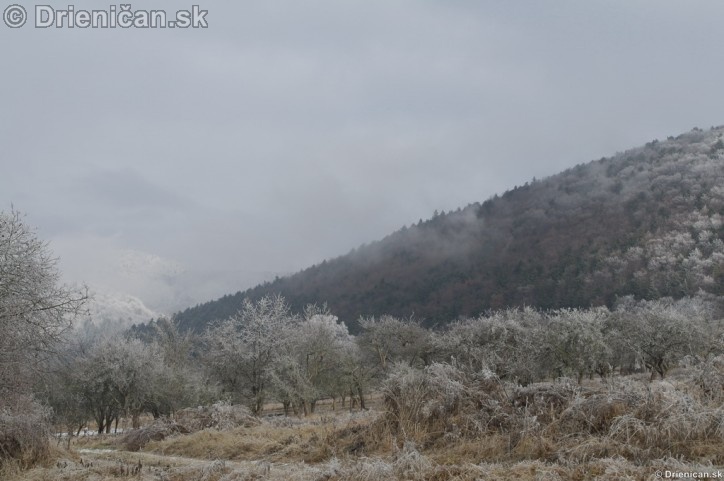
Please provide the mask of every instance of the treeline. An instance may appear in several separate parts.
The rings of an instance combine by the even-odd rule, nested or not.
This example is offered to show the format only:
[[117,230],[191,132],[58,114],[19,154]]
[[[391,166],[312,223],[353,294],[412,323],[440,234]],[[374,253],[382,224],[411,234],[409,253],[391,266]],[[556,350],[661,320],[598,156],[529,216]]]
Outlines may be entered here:
[[357,334],[359,317],[374,315],[419,316],[430,326],[496,309],[532,305],[544,309],[614,305],[616,299],[632,294],[636,299],[679,298],[695,295],[699,290],[724,296],[724,128],[700,129],[567,170],[550,178],[532,181],[490,199],[452,212],[435,214],[432,218],[404,228],[385,238],[293,275],[183,311],[174,316],[183,330],[202,332],[211,321],[231,317],[247,298],[256,300],[269,295],[282,294],[296,311],[308,304],[324,302]]
[[636,301],[631,298],[621,299],[612,311],[604,307],[542,311],[530,308],[495,311],[483,316],[456,321],[439,330],[429,330],[413,319],[402,319],[387,315],[360,319],[361,332],[355,337],[326,307],[308,306],[301,314],[294,314],[282,297],[265,297],[256,302],[247,300],[235,315],[212,326],[200,335],[181,334],[171,322],[162,320],[154,323],[155,334],[144,343],[132,335],[106,339],[83,335],[65,350],[41,394],[52,410],[55,422],[77,432],[92,419],[100,432],[107,431],[121,417],[131,417],[135,428],[140,414],[169,415],[183,407],[207,404],[220,399],[247,405],[254,413],[261,414],[266,403],[280,402],[288,415],[313,413],[318,400],[331,398],[341,406],[351,406],[352,401],[364,409],[367,394],[381,386],[399,364],[422,369],[440,362],[467,373],[486,373],[502,381],[520,385],[567,376],[581,381],[585,377],[608,377],[616,373],[648,372],[663,379],[671,368],[678,365],[703,366],[724,352],[723,300],[704,294],[679,300]]

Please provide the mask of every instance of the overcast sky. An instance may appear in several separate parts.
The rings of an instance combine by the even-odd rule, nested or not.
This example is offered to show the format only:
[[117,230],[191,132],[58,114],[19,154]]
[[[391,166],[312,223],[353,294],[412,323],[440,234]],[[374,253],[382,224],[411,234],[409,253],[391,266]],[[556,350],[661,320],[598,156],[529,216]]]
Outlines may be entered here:
[[[449,210],[490,197],[516,185],[668,135],[724,123],[724,3],[720,0],[583,1],[243,0],[199,3],[208,12],[209,29],[144,30],[10,29],[0,23],[0,210],[20,209],[60,258],[64,277],[101,291],[136,296],[153,310],[170,312],[342,254],[440,210]],[[144,0],[133,3],[133,8],[190,8],[191,3]],[[106,7],[106,2],[76,2],[75,10]]]

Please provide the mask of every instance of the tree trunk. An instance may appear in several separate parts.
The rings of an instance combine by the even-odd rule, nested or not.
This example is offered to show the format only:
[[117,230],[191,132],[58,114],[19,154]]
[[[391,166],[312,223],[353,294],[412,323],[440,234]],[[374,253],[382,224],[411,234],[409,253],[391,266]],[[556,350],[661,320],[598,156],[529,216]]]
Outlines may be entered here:
[[98,435],[103,434],[105,426],[105,416],[101,414],[101,417],[96,419],[98,431]]
[[363,410],[367,410],[365,403],[364,393],[360,384],[357,384],[357,388],[360,404],[360,408]]

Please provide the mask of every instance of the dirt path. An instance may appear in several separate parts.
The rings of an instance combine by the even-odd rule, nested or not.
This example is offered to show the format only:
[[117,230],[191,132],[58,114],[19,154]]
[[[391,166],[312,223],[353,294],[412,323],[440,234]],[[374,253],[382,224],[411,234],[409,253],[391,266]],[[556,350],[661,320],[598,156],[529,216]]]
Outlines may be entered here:
[[[126,477],[144,481],[172,481],[193,480],[216,481],[222,478],[226,481],[253,479],[261,479],[290,481],[318,479],[325,471],[325,466],[313,466],[302,463],[272,463],[265,461],[244,461],[210,460],[164,455],[152,453],[118,451],[111,449],[78,449],[79,460],[62,460],[52,470],[52,478],[64,481],[76,480],[89,481],[98,481],[115,480]],[[47,467],[43,476],[38,479],[47,479]]]

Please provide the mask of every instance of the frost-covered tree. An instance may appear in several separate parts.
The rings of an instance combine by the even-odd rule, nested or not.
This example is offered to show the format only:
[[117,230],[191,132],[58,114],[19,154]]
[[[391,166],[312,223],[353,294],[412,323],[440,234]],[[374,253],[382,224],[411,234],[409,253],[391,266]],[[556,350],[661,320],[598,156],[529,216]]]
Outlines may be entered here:
[[6,458],[14,458],[27,466],[46,455],[48,447],[49,411],[34,399],[33,386],[47,374],[48,361],[55,353],[66,332],[70,330],[74,320],[82,310],[87,297],[85,292],[61,285],[56,261],[45,242],[39,240],[35,232],[15,210],[0,213],[0,471]]
[[405,362],[411,365],[418,363],[427,364],[433,348],[430,332],[413,319],[401,319],[388,315],[384,315],[378,318],[372,317],[359,319],[359,323],[363,331],[357,340],[360,346],[374,364],[382,371],[386,371],[391,363],[398,362]]
[[545,338],[546,352],[550,358],[550,367],[561,374],[574,374],[580,383],[584,375],[592,375],[596,373],[606,376],[611,370],[611,350],[606,341],[605,331],[610,313],[607,308],[594,308],[590,309],[561,309],[550,314],[545,330]]
[[149,342],[116,334],[110,336],[102,330],[88,326],[81,330],[77,330],[75,339],[65,347],[51,364],[51,374],[39,384],[38,390],[44,399],[53,409],[53,417],[56,424],[66,428],[71,433],[80,431],[90,418],[94,420],[100,432],[109,432],[122,417],[129,417],[134,428],[140,427],[140,416],[147,412],[155,418],[172,414],[179,408],[196,405],[200,401],[208,400],[204,380],[199,371],[190,364],[190,338],[186,335],[181,335],[169,321],[161,320],[156,324],[157,338]]
[[18,212],[13,211],[9,213],[0,212],[0,406],[14,395],[27,392],[48,355],[53,353],[63,334],[71,328],[73,320],[81,311],[87,296],[79,290],[72,289],[60,284],[57,262],[50,252],[47,244],[37,238],[35,231],[27,224]]
[[156,418],[162,415],[169,415],[183,407],[195,406],[216,399],[216,388],[206,377],[202,369],[193,358],[194,337],[188,332],[182,333],[178,328],[177,324],[169,319],[162,318],[157,320],[154,326],[156,332],[155,339],[149,343],[149,348],[157,357],[154,374],[156,375],[152,397],[145,402],[145,411],[150,413]]
[[314,306],[308,306],[303,320],[300,324],[291,326],[292,331],[286,334],[289,340],[286,352],[279,356],[274,365],[274,383],[280,396],[280,400],[286,405],[290,402],[295,411],[301,408],[305,414],[314,411],[316,401],[321,398],[336,397],[344,390],[345,379],[341,368],[343,355],[348,351],[353,341],[345,324],[339,322],[337,317],[331,314],[327,309]]
[[234,316],[209,328],[205,334],[205,342],[207,346],[207,363],[212,373],[221,384],[224,390],[238,400],[248,403],[253,412],[261,413],[270,386],[273,363],[286,351],[290,341],[290,334],[299,323],[298,317],[292,314],[285,300],[281,296],[263,298],[256,302],[245,300],[242,307]]
[[619,332],[621,332],[620,340],[635,354],[652,373],[652,378],[656,373],[663,379],[670,368],[685,356],[693,354],[696,349],[696,344],[702,342],[703,338],[701,327],[702,316],[693,316],[670,298],[664,298],[653,301],[634,302],[630,297],[620,303],[615,313]]
[[134,428],[139,426],[139,416],[148,410],[149,405],[156,398],[159,381],[164,377],[163,363],[156,345],[147,345],[136,339],[115,338],[86,339],[77,344],[68,354],[66,369],[66,389],[82,400],[81,408],[86,409],[95,421],[99,432],[110,432],[113,422],[117,422],[123,416],[131,416]]
[[514,309],[492,312],[485,316],[467,319],[454,323],[437,339],[442,361],[451,362],[467,372],[480,372],[489,369],[502,379],[514,379],[524,383],[530,382],[538,378],[543,367],[540,363],[542,314],[530,308],[520,310]]

